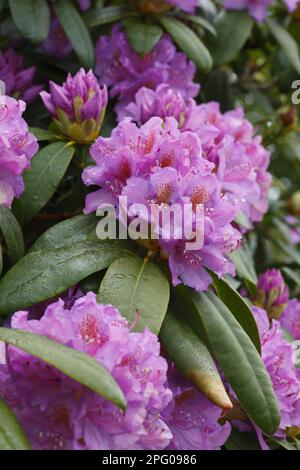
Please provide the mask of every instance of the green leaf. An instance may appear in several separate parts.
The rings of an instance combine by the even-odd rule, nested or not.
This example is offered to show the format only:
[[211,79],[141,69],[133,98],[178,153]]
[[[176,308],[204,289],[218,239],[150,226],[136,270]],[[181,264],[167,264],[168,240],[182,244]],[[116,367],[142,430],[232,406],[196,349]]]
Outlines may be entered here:
[[44,336],[39,335],[26,331],[4,328],[0,328],[0,340],[10,344],[44,361],[62,372],[69,377],[75,380],[123,409],[126,407],[126,401],[123,393],[114,379],[107,370],[97,361],[92,357],[78,350],[63,345]]
[[118,21],[123,18],[132,14],[133,14],[132,10],[128,9],[128,7],[114,6],[103,8],[99,8],[89,11],[84,17],[86,23],[88,27],[92,27],[101,25],[111,23]]
[[150,52],[162,36],[163,32],[162,28],[156,24],[146,23],[141,22],[141,20],[134,18],[128,18],[122,22],[126,30],[128,39],[132,47],[137,53],[142,55]]
[[2,12],[5,8],[7,4],[7,0],[0,0],[0,13],[2,13]]
[[254,265],[253,261],[253,257],[247,245],[244,245],[235,251],[230,254],[230,260],[235,264],[237,275],[247,283],[247,287],[250,288],[251,292],[255,292],[256,288],[257,280],[257,276]]
[[232,405],[223,384],[213,359],[209,351],[203,342],[194,332],[188,323],[184,320],[183,316],[177,313],[174,308],[167,312],[160,331],[160,339],[170,358],[175,364],[178,370],[200,390],[211,402],[224,409],[231,409]]
[[50,27],[50,10],[46,0],[28,0],[24,1],[16,0],[9,0],[9,5],[13,19],[18,29],[25,38],[30,42],[39,44],[47,39]]
[[94,214],[84,215],[86,214],[81,214],[52,226],[50,229],[43,233],[31,247],[30,252],[43,251],[50,249],[60,248],[65,246],[69,246],[79,242],[87,240],[89,236],[96,232],[97,223],[99,219]]
[[236,57],[237,53],[241,50],[249,37],[253,26],[253,21],[247,13],[242,11],[227,11],[218,16],[214,24],[217,33],[217,37],[210,40],[210,50],[215,65],[221,65],[229,62]]
[[182,13],[181,12],[180,17],[180,18],[190,21],[203,28],[210,32],[213,36],[216,36],[217,34],[215,29],[212,23],[211,23],[207,20],[204,18],[200,16]]
[[218,296],[222,301],[229,309],[236,319],[240,324],[244,330],[248,335],[259,353],[261,352],[261,347],[259,334],[256,322],[252,313],[248,305],[241,295],[228,283],[225,279],[219,278],[213,272],[209,272],[213,279],[213,285],[215,289]]
[[54,8],[60,22],[63,26],[64,30],[74,49],[82,65],[87,68],[92,68],[95,60],[94,53],[94,47],[88,30],[81,16],[73,4],[70,0],[57,0],[54,4]]
[[286,29],[285,29],[278,23],[274,20],[269,17],[266,21],[269,27],[270,31],[284,52],[291,65],[295,69],[298,74],[300,74],[300,60],[299,49],[297,43],[293,37],[289,33]]
[[55,141],[62,140],[61,136],[57,135],[49,130],[42,129],[34,127],[30,127],[29,130],[34,134],[38,141]]
[[26,170],[24,174],[25,191],[23,193],[20,200],[22,206],[23,224],[27,224],[47,203],[51,198],[55,192],[60,182],[64,176],[71,161],[75,150],[69,143],[61,142],[57,142],[46,146],[32,159],[30,169]]
[[23,257],[25,253],[23,234],[20,226],[17,220],[11,211],[4,205],[0,205],[0,229],[2,232],[8,249],[8,253],[12,262],[12,263],[16,263],[19,259]]
[[200,336],[205,336],[208,347],[215,357],[236,395],[242,407],[249,417],[262,431],[268,435],[274,434],[278,427],[280,420],[279,408],[269,375],[257,351],[249,337],[222,301],[213,292],[199,293],[183,286],[179,286],[175,291],[176,298],[186,319],[190,322],[196,333]]
[[3,256],[1,242],[0,244],[0,277],[2,276],[3,268]]
[[104,269],[117,259],[124,256],[128,253],[119,241],[102,241],[94,242],[84,241],[65,247],[29,253],[7,272],[0,282],[0,315],[8,314],[28,307],[54,297],[60,294],[80,281],[93,273]]
[[206,47],[200,39],[194,32],[194,31],[187,26],[182,22],[174,18],[165,16],[159,16],[158,19],[164,28],[172,37],[181,50],[187,54],[190,59],[194,62],[198,69],[202,72],[207,73],[211,70],[212,66],[212,59],[210,53]]
[[290,450],[294,451],[297,450],[294,445],[290,442],[284,439],[277,439],[273,438],[270,440],[271,444],[272,442],[278,445],[286,450]]
[[0,397],[0,450],[29,450],[30,446],[26,436],[14,413]]
[[135,329],[137,331],[142,331],[146,326],[156,334],[158,334],[168,307],[170,292],[168,280],[165,275],[157,265],[150,261],[141,259],[136,257],[127,257],[118,260],[111,264],[101,284],[99,292],[99,298],[102,303],[110,303],[116,306],[126,318],[130,324],[134,323],[137,317],[137,310],[140,317]]
[[231,434],[225,444],[225,448],[228,450],[261,450],[260,446],[258,442],[257,438],[254,433],[246,432],[240,432],[238,429],[232,428]]

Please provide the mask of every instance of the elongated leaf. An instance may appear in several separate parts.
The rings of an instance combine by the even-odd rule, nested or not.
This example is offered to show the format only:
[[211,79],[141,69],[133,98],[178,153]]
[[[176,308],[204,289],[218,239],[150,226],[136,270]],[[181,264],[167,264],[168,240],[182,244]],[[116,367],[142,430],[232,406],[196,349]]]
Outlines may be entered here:
[[0,397],[0,450],[29,450],[30,446],[26,436],[14,413]]
[[72,245],[75,243],[81,242],[88,239],[89,236],[95,232],[98,219],[94,214],[86,215],[82,214],[57,224],[52,227],[41,235],[31,248],[29,252],[59,248]]
[[30,132],[32,132],[34,134],[38,141],[57,141],[62,140],[61,136],[57,135],[51,131],[34,127],[30,127]]
[[8,250],[8,252],[12,262],[15,263],[24,256],[25,252],[23,234],[20,226],[17,220],[12,213],[6,206],[0,205],[0,230],[2,231]]
[[276,40],[283,50],[291,65],[295,69],[298,74],[300,74],[300,58],[299,49],[297,43],[293,37],[278,23],[270,18],[266,20],[270,30]]
[[94,64],[94,47],[88,30],[81,16],[73,4],[70,0],[56,0],[54,7],[56,13],[63,27],[65,32],[71,43],[82,65],[87,68],[92,68]]
[[123,393],[114,379],[104,367],[92,357],[78,350],[70,348],[48,338],[25,331],[5,328],[0,328],[0,340],[8,343],[28,353],[41,359],[59,370],[68,376],[82,384],[123,409],[126,407],[126,401]]
[[50,10],[46,0],[9,0],[9,5],[14,22],[21,33],[26,39],[34,43],[40,43],[46,40],[48,36],[50,27]]
[[254,265],[252,256],[247,245],[245,245],[230,254],[230,257],[236,268],[236,273],[237,271],[238,276],[246,282],[248,287],[253,291],[255,291],[257,282],[257,277]]
[[176,297],[185,316],[199,335],[205,335],[209,348],[216,358],[227,379],[237,396],[242,407],[253,422],[266,434],[271,435],[275,433],[280,421],[280,413],[276,397],[273,390],[270,378],[258,353],[250,339],[224,303],[212,292],[204,293],[196,292],[181,286],[175,290]]
[[170,292],[168,280],[165,275],[155,263],[135,257],[127,257],[115,261],[109,268],[101,284],[99,292],[99,298],[102,303],[110,303],[116,306],[131,324],[135,322],[136,318],[140,318],[134,330],[141,331],[147,327],[156,334],[158,334],[168,307]]
[[162,28],[156,24],[146,23],[141,22],[141,20],[133,18],[128,18],[122,22],[126,30],[128,39],[131,45],[135,51],[139,54],[146,54],[150,52],[161,37],[163,33]]
[[195,24],[210,32],[213,36],[216,36],[217,34],[215,29],[212,23],[211,23],[207,20],[204,18],[200,16],[182,13],[181,12],[180,17],[180,18],[190,21]]
[[112,6],[104,8],[98,8],[94,10],[89,11],[85,16],[85,21],[88,27],[92,27],[105,24],[111,23],[119,20],[134,13],[128,7],[118,6]]
[[63,177],[70,163],[74,153],[74,147],[64,142],[56,142],[45,147],[32,159],[31,168],[24,173],[25,190],[20,199],[22,207],[23,219],[22,221],[24,225],[29,222],[47,203],[50,200]]
[[207,73],[211,70],[212,66],[212,59],[210,54],[208,50],[199,37],[195,34],[193,30],[180,21],[172,17],[163,16],[159,16],[158,19],[166,31],[172,36],[174,40],[181,50],[187,54],[189,58],[193,61],[199,70],[205,73]]
[[215,65],[219,65],[230,62],[242,48],[249,37],[253,26],[253,21],[249,15],[245,12],[237,11],[227,11],[217,18],[214,24],[217,34],[217,38],[212,38],[210,42],[210,49],[213,59]]
[[65,247],[30,253],[20,260],[0,281],[0,314],[8,314],[28,307],[58,295],[90,275],[105,268],[115,260],[126,255],[127,252],[118,241],[106,241],[92,242],[84,241]]
[[189,324],[174,309],[167,311],[160,333],[160,338],[169,356],[176,366],[178,370],[192,382],[211,402],[224,409],[231,409],[232,405],[223,384],[213,359],[208,349],[202,341],[193,331]]
[[228,450],[261,450],[258,442],[256,437],[254,433],[245,432],[241,432],[237,429],[233,428],[229,437],[225,444],[225,448]]
[[218,296],[222,301],[226,305],[248,335],[252,341],[256,348],[259,353],[261,352],[261,347],[259,334],[256,322],[251,311],[249,306],[243,298],[226,280],[217,277],[214,273],[210,272],[210,274],[213,278],[213,285],[216,291]]
[[2,246],[0,242],[0,277],[2,276],[3,268],[3,259]]

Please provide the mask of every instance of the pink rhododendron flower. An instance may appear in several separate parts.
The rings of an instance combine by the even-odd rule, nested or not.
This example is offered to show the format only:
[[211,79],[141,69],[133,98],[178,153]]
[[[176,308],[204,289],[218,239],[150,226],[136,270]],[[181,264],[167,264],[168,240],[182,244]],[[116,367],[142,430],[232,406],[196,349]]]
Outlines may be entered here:
[[[236,208],[222,192],[220,182],[216,176],[214,163],[203,157],[202,141],[195,133],[178,129],[178,122],[173,118],[152,118],[140,128],[128,121],[123,121],[114,129],[110,138],[99,137],[89,153],[97,164],[84,170],[82,179],[86,185],[96,185],[102,188],[87,195],[85,213],[94,212],[100,205],[109,203],[119,208],[119,196],[127,197],[128,205],[143,204],[149,214],[153,204],[162,209],[177,203],[184,210],[184,205],[189,203],[192,208],[191,223],[195,229],[199,220],[195,209],[198,204],[204,206],[204,217],[202,217],[204,228],[204,239],[202,248],[186,249],[186,238],[183,234],[183,223],[173,222],[169,236],[165,235],[163,223],[155,224],[152,218],[146,218],[146,224],[153,224],[159,247],[168,259],[173,278],[173,285],[183,283],[198,290],[206,290],[211,280],[205,268],[209,268],[220,276],[226,273],[234,274],[234,268],[226,255],[238,247],[241,235],[231,224],[236,214]],[[139,214],[130,212],[132,220]]]
[[160,347],[157,337],[146,329],[141,333],[131,332],[127,322],[113,305],[98,305],[95,293],[90,293],[67,304],[61,299],[48,305],[40,320],[28,319],[28,312],[16,312],[11,319],[11,327],[43,335],[92,356],[110,372],[124,393],[127,403],[126,411],[122,412],[118,407],[40,360],[10,345],[6,350],[1,348],[0,363],[0,394],[15,412],[25,430],[34,450],[105,450],[178,449],[217,450],[226,440],[230,431],[230,425],[221,426],[218,422],[221,410],[207,400],[177,373],[172,365],[167,378],[168,363],[160,355]]
[[10,207],[14,198],[20,196],[24,189],[22,175],[25,169],[29,168],[31,158],[38,152],[38,145],[35,136],[28,131],[28,127],[22,115],[25,110],[26,106],[25,102],[20,100],[18,101],[10,97],[0,95],[0,203]]
[[11,48],[4,52],[0,52],[0,79],[5,83],[7,95],[13,96],[15,98],[22,99],[27,102],[32,102],[43,88],[43,86],[33,84],[36,68],[33,66],[29,68],[24,68],[24,61],[22,56],[18,54]]
[[300,302],[296,299],[291,299],[287,304],[280,318],[280,322],[285,329],[297,340],[300,340]]
[[231,430],[229,422],[221,426],[218,422],[221,416],[222,410],[210,402],[177,372],[174,366],[170,365],[168,375],[168,383],[173,393],[173,399],[166,409],[163,413],[163,418],[167,423],[173,435],[172,441],[168,447],[169,450],[219,450],[229,437]]
[[296,352],[293,345],[285,340],[278,321],[272,320],[271,326],[267,313],[263,310],[254,306],[252,310],[258,326],[262,348],[262,359],[269,374],[279,403],[281,414],[281,421],[276,436],[280,437],[284,437],[286,428],[292,426],[300,426],[300,374],[295,365],[296,359]]
[[172,434],[160,415],[172,398],[172,394],[166,384],[167,363],[160,355],[160,346],[156,336],[146,329],[143,333],[130,333],[127,322],[112,305],[98,305],[95,293],[90,293],[77,300],[69,310],[64,306],[64,302],[60,300],[48,306],[41,320],[28,320],[26,312],[19,312],[14,315],[11,322],[12,327],[47,336],[63,344],[91,355],[109,371],[122,389],[127,401],[127,407],[124,413],[115,405],[39,360],[15,348],[9,347],[7,353],[7,366],[0,365],[0,394],[15,411],[27,434],[34,449],[88,449],[92,450],[109,449],[161,449],[167,446],[172,438]]
[[159,116],[163,118],[167,116],[174,116],[177,120],[182,131],[193,131],[200,137],[204,157],[215,164],[217,177],[222,182],[222,191],[227,194],[231,201],[245,220],[243,230],[252,228],[254,222],[260,222],[268,208],[268,191],[271,185],[271,176],[267,171],[270,159],[270,153],[261,145],[261,137],[255,134],[253,126],[244,116],[242,107],[222,114],[218,103],[213,102],[197,105],[193,99],[185,100],[179,91],[175,91],[167,85],[161,85],[154,91],[143,87],[135,96],[135,100],[126,107],[126,115],[131,118],[139,124],[144,124],[151,116]]
[[110,37],[104,36],[100,37],[97,46],[96,52],[97,58],[96,73],[100,78],[100,82],[110,87],[110,95],[113,97],[117,96],[119,100],[116,110],[117,111],[119,120],[125,115],[124,108],[133,100],[137,91],[143,86],[154,89],[160,84],[166,83],[176,90],[180,90],[185,98],[193,97],[197,95],[199,91],[199,85],[193,82],[196,69],[194,64],[187,60],[185,53],[177,52],[175,46],[167,36],[162,37],[150,53],[143,56],[143,57],[134,52],[128,41],[125,33],[121,31],[119,27],[115,26]]

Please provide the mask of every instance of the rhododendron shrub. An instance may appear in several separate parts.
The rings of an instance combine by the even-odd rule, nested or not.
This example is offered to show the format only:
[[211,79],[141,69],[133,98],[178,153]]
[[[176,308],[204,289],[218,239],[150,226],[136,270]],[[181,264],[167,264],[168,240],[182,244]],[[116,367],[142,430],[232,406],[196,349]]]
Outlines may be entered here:
[[299,47],[300,2],[296,0],[129,0],[38,0],[18,1],[0,1],[1,50],[0,55],[0,449],[109,451],[111,460],[115,451],[146,451],[151,458],[161,450],[169,463],[198,463],[197,451],[300,449],[300,194],[299,147],[300,74]]

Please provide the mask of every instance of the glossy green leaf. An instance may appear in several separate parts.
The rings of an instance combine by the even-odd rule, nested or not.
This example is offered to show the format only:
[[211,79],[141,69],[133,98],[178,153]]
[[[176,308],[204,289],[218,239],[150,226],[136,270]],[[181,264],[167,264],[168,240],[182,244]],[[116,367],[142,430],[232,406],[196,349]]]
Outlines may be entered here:
[[0,450],[29,450],[30,446],[26,436],[22,428],[15,415],[5,402],[0,398]]
[[178,370],[200,390],[211,402],[224,409],[231,409],[232,405],[223,384],[214,361],[209,351],[201,339],[196,335],[191,327],[182,316],[173,308],[166,313],[159,335],[163,345],[170,358],[175,364]]
[[172,17],[163,16],[159,16],[158,19],[164,28],[172,37],[181,50],[186,53],[189,58],[194,62],[198,69],[202,72],[207,73],[211,70],[212,66],[212,59],[210,53],[206,47],[200,39],[194,32],[194,31],[187,26],[182,22]]
[[131,324],[138,320],[134,330],[141,331],[147,327],[156,334],[158,334],[168,307],[170,292],[168,280],[165,275],[157,265],[150,261],[136,257],[125,257],[118,260],[111,264],[105,275],[100,287],[99,296],[101,303],[109,303],[115,305]]
[[30,42],[39,44],[47,39],[50,27],[50,10],[46,0],[9,0],[9,5],[13,19],[18,29],[25,38]]
[[243,245],[237,250],[231,253],[230,256],[231,261],[234,263],[236,270],[238,276],[246,282],[248,287],[253,291],[256,291],[257,277],[253,261],[253,257],[247,245]]
[[215,289],[218,296],[222,301],[229,309],[236,319],[240,324],[244,330],[248,335],[252,341],[259,353],[261,352],[261,347],[259,334],[256,322],[249,306],[241,295],[224,279],[217,277],[214,273],[210,272],[210,274],[213,278],[213,285]]
[[144,23],[140,20],[135,18],[128,18],[123,21],[123,24],[127,33],[128,40],[132,47],[137,53],[142,55],[150,52],[163,35],[163,30],[158,24]]
[[256,437],[254,433],[246,432],[240,432],[237,428],[232,428],[231,434],[225,444],[225,448],[228,450],[261,450],[260,446]]
[[60,294],[80,281],[93,273],[104,269],[117,259],[124,256],[128,253],[119,241],[105,241],[91,242],[86,241],[77,243],[70,246],[29,253],[7,272],[0,282],[0,316],[18,311],[56,296]]
[[93,9],[87,12],[84,18],[86,23],[88,27],[92,27],[106,24],[121,20],[123,18],[132,14],[132,10],[125,6],[109,6],[109,7]]
[[0,229],[4,237],[10,258],[12,263],[16,263],[18,260],[24,256],[25,252],[24,242],[22,230],[17,220],[11,211],[4,205],[0,205]]
[[298,44],[295,40],[286,29],[285,29],[278,23],[274,20],[269,17],[266,21],[268,25],[271,32],[278,43],[281,47],[289,61],[291,65],[295,69],[298,74],[300,74],[300,57]]
[[34,356],[44,361],[78,382],[82,384],[123,409],[126,407],[126,401],[122,391],[109,372],[97,361],[92,357],[78,350],[63,345],[44,336],[39,335],[26,331],[4,328],[0,328],[0,340],[21,349]]
[[81,242],[87,239],[96,232],[97,223],[99,219],[93,214],[86,215],[82,214],[61,222],[53,226],[41,235],[33,245],[30,250],[30,252],[59,248],[72,245],[75,243]]
[[82,65],[87,68],[92,68],[95,60],[94,47],[87,27],[78,11],[73,4],[71,0],[57,0],[54,4],[54,8],[67,36],[71,43]]
[[227,11],[218,16],[214,24],[215,30],[216,28],[217,37],[210,40],[210,50],[215,65],[221,65],[230,62],[243,47],[250,35],[253,25],[253,21],[247,13],[242,11]]
[[255,347],[249,337],[224,303],[212,292],[200,293],[181,286],[175,289],[176,298],[185,317],[191,324],[197,334],[205,337],[208,347],[215,357],[238,398],[241,405],[251,420],[264,432],[269,435],[275,434],[280,421],[279,408],[269,375]]
[[62,140],[62,137],[52,132],[52,131],[34,127],[30,127],[29,130],[34,134],[38,141],[57,141]]
[[46,146],[32,159],[30,169],[26,170],[24,174],[25,191],[23,193],[20,200],[22,206],[23,224],[27,224],[47,203],[51,198],[55,192],[60,182],[65,174],[74,154],[74,147],[67,143],[63,142],[57,142]]

